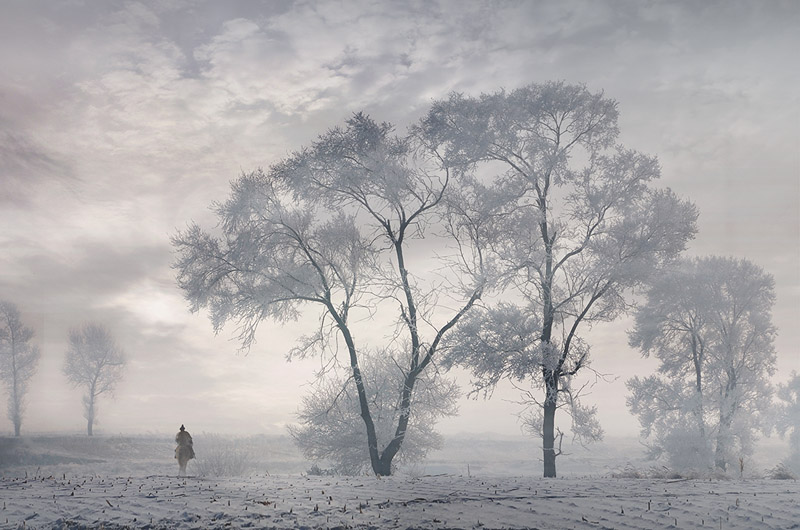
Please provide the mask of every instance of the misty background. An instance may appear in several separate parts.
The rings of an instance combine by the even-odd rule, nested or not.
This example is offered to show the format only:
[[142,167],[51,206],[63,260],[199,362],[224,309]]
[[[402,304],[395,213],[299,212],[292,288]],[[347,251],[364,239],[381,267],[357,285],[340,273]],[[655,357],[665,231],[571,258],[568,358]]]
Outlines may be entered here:
[[[176,285],[170,236],[193,220],[208,227],[215,222],[209,204],[227,198],[230,181],[244,171],[265,167],[361,110],[402,130],[425,113],[431,101],[455,91],[471,95],[551,80],[582,83],[619,101],[620,141],[628,147],[660,157],[663,185],[698,205],[698,232],[687,254],[747,257],[775,277],[776,381],[782,383],[800,366],[800,97],[797,92],[800,6],[792,1],[627,2],[201,2],[176,0],[168,2],[4,2],[0,7],[0,296],[17,304],[42,351],[38,371],[31,381],[23,427],[25,433],[82,432],[81,389],[71,389],[62,372],[69,330],[91,320],[107,325],[129,360],[113,398],[100,401],[97,433],[172,433],[183,422],[192,433],[285,434],[320,361],[285,361],[283,357],[316,316],[279,326],[265,321],[249,355],[240,354],[232,329],[214,336],[206,313],[192,314]],[[627,377],[651,373],[657,364],[626,345],[630,320],[622,319],[587,332],[596,370],[608,376],[596,384],[585,402],[598,405],[598,418],[608,434],[636,436],[640,427],[625,405]],[[500,387],[491,401],[461,399],[459,416],[442,420],[437,429],[446,436],[461,433],[519,435],[517,391]],[[2,415],[0,432],[11,433],[14,426]],[[466,390],[470,376],[462,372],[458,380]]]

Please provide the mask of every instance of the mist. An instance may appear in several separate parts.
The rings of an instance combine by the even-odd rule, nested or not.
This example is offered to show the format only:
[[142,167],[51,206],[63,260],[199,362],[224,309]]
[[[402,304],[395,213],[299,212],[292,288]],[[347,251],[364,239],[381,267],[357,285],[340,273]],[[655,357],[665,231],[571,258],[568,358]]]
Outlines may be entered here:
[[[0,475],[6,480],[87,475],[177,476],[174,436],[182,424],[193,435],[197,457],[188,463],[188,477],[213,477],[211,454],[239,476],[335,477],[369,475],[495,477],[542,476],[545,392],[549,342],[565,352],[558,409],[549,437],[558,449],[558,477],[649,477],[668,469],[682,479],[731,477],[767,480],[781,470],[798,475],[797,393],[800,333],[800,110],[796,61],[800,8],[790,2],[572,2],[270,2],[5,3],[0,9],[0,298],[0,392]],[[534,178],[504,166],[500,156],[477,153],[490,133],[504,141],[525,128],[495,127],[525,114],[505,111],[522,100],[559,104],[572,98],[605,110],[610,124],[555,162],[552,201],[535,213]],[[545,285],[521,282],[522,262],[530,279],[543,250],[495,219],[554,219],[562,257],[580,245],[582,224],[562,230],[606,198],[614,219],[628,219],[631,234],[588,247],[594,254],[563,274],[552,339],[543,340]],[[352,166],[326,156],[345,148],[390,173],[376,210],[320,191],[318,175],[347,174],[373,192]],[[311,236],[297,247],[275,237],[265,249],[232,245],[244,232],[226,231],[257,205],[269,220],[302,219]],[[614,287],[578,323],[587,286],[606,269],[644,225],[673,238],[644,258],[614,268]],[[281,273],[266,283],[244,275],[219,290],[204,281],[210,275],[193,228],[217,241],[219,253]],[[709,345],[702,363],[687,364],[685,338],[670,343],[656,316],[675,315],[655,301],[677,299],[703,320],[694,336]],[[326,258],[326,279],[335,279],[328,308],[298,304],[266,307],[287,293],[324,301],[296,253],[310,247]],[[728,322],[709,324],[724,307],[742,307],[733,294],[736,285],[762,294],[740,336],[756,339],[724,342]],[[378,453],[398,437],[406,445],[377,472],[363,416],[366,401],[373,407]],[[405,270],[398,266],[390,213],[411,211],[421,209],[408,228]],[[737,390],[713,400],[726,385],[723,352],[743,343]],[[563,184],[605,164],[579,201]],[[622,194],[598,183],[604,174],[634,175]],[[512,329],[534,330],[527,344],[490,341]],[[365,365],[366,392],[357,387],[351,352]],[[487,351],[518,353],[494,364],[471,355]],[[79,336],[92,325],[105,331],[106,342]],[[356,345],[351,351],[335,312],[346,320]],[[444,125],[462,118],[474,124],[456,134]],[[526,149],[531,169],[551,160]],[[330,189],[353,190],[353,182],[323,181]],[[542,310],[502,313],[503,303]],[[666,215],[657,216],[656,191],[663,193]],[[372,152],[347,138],[371,138]],[[622,233],[621,222],[601,234]],[[408,316],[419,303],[419,324]],[[332,410],[329,423],[313,421]]]

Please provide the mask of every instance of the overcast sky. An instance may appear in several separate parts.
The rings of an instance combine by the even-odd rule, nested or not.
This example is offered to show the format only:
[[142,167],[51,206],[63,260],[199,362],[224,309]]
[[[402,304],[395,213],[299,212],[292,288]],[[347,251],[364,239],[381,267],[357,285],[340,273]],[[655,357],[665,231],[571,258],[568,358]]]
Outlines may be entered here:
[[[191,220],[209,226],[213,221],[208,205],[228,195],[229,182],[241,172],[269,165],[360,109],[403,130],[424,112],[432,100],[456,91],[473,94],[552,80],[582,83],[619,101],[621,141],[628,147],[659,156],[664,171],[661,184],[694,201],[700,210],[699,233],[689,248],[692,255],[744,256],[776,277],[777,383],[800,368],[800,87],[800,3],[790,0],[665,2],[633,1],[386,2],[180,1],[5,1],[0,3],[0,297],[18,304],[43,351],[38,372],[32,380],[23,432],[84,431],[80,392],[68,387],[61,372],[69,329],[91,320],[108,325],[128,355],[129,365],[113,400],[101,397],[96,433],[173,432],[183,422],[192,432],[284,433],[316,368],[315,360],[286,364],[283,356],[303,330],[302,321],[282,327],[266,322],[249,356],[238,355],[232,329],[215,338],[206,314],[191,314],[175,283],[169,237]],[[625,379],[655,368],[627,346],[625,320],[591,330],[594,367],[614,381],[596,385],[588,401],[596,403],[606,432],[636,435],[639,426],[625,409]],[[445,435],[462,431],[519,434],[512,392],[499,392],[491,402],[462,402],[460,417],[441,422]],[[2,414],[0,432],[13,433],[12,423]]]

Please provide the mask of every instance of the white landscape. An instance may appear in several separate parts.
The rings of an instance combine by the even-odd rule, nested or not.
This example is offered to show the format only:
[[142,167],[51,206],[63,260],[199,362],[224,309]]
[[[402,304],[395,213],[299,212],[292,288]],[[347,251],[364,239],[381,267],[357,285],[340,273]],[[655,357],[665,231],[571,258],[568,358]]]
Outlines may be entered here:
[[800,529],[800,135],[799,0],[80,0],[35,2],[0,0],[0,437],[0,529],[275,528]]
[[[715,529],[800,528],[800,486],[796,479],[775,479],[767,469],[746,470],[743,477],[719,476],[688,478],[645,462],[634,440],[618,440],[586,453],[578,447],[572,455],[576,461],[563,478],[545,479],[537,476],[538,467],[519,452],[531,441],[523,438],[488,441],[467,439],[447,445],[424,463],[388,477],[308,475],[308,465],[286,437],[257,437],[226,439],[211,435],[196,435],[198,458],[189,465],[187,477],[178,477],[169,436],[100,436],[93,438],[50,435],[21,440],[0,439],[3,463],[0,469],[0,528],[469,528],[609,529],[704,528]],[[774,442],[754,466],[765,465],[785,448]],[[210,476],[212,462],[219,464],[216,472],[232,472],[240,476]]]

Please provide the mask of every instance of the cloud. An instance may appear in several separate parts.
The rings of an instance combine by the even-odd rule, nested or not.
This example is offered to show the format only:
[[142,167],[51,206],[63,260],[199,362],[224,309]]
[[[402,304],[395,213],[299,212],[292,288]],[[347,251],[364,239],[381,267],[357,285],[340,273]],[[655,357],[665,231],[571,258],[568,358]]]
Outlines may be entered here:
[[[303,331],[302,323],[282,328],[265,323],[262,342],[249,357],[237,357],[228,332],[215,339],[204,314],[190,316],[174,282],[169,236],[192,219],[207,227],[216,221],[207,206],[229,194],[229,181],[241,172],[271,164],[360,109],[404,129],[424,112],[431,101],[455,90],[473,94],[553,79],[584,83],[620,101],[622,141],[626,146],[661,156],[665,184],[699,203],[701,232],[692,250],[697,253],[737,253],[774,266],[779,292],[776,320],[782,321],[781,340],[789,346],[800,339],[790,324],[797,318],[800,194],[796,177],[800,73],[794,66],[800,11],[790,2],[757,3],[717,1],[698,3],[575,0],[564,2],[488,1],[391,2],[371,1],[277,2],[174,0],[167,2],[5,2],[0,7],[0,240],[0,294],[27,310],[44,343],[42,387],[63,389],[59,364],[68,327],[92,318],[109,322],[131,355],[130,375],[116,396],[123,415],[107,423],[110,429],[124,429],[124,414],[136,425],[162,421],[171,427],[178,414],[211,402],[207,426],[249,421],[256,412],[268,424],[289,422],[299,395],[297,384],[311,377],[314,363],[285,366],[282,354]],[[29,412],[43,425],[54,412],[33,399]],[[80,411],[57,409],[80,423]],[[626,364],[615,357],[608,364],[615,370]],[[594,366],[604,371],[602,355]]]
[[106,300],[137,289],[142,282],[163,276],[171,257],[171,251],[166,244],[159,244],[129,248],[115,246],[107,241],[78,240],[70,242],[70,248],[50,251],[38,247],[31,242],[24,245],[14,245],[16,260],[8,265],[0,281],[0,289],[35,311],[52,315],[68,315],[73,318],[81,314],[89,314],[101,307]]
[[18,206],[28,202],[34,188],[56,179],[73,179],[72,171],[66,163],[58,159],[54,153],[49,153],[47,149],[23,133],[5,129],[0,121],[0,174],[2,178],[0,182],[0,204],[8,206],[13,204]]

